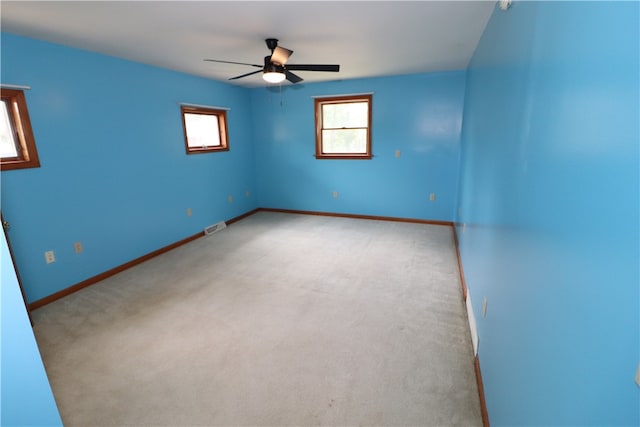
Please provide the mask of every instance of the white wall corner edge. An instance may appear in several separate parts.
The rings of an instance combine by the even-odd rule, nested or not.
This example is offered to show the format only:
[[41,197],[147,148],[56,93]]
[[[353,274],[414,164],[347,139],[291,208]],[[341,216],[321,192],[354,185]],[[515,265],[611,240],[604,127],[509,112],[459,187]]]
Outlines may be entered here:
[[474,353],[474,357],[477,356],[478,350],[478,335],[476,321],[474,313],[469,290],[467,289],[466,301],[466,305],[467,313],[471,335]]

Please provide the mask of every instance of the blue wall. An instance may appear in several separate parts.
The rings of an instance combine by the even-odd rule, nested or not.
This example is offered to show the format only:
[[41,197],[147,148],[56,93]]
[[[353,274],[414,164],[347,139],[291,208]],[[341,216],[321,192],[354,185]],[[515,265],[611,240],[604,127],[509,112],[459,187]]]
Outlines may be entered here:
[[[200,231],[206,225],[244,213],[258,206],[442,220],[457,219],[464,270],[475,308],[487,297],[487,316],[475,312],[480,339],[479,353],[492,425],[640,425],[640,394],[632,378],[640,358],[639,289],[639,201],[638,3],[515,2],[507,13],[495,10],[467,71],[297,85],[279,90],[245,89],[135,63],[2,33],[2,82],[33,86],[26,93],[42,168],[2,172],[2,212],[13,225],[10,236],[30,302]],[[314,160],[313,96],[373,92],[373,161]],[[178,102],[228,106],[231,152],[185,156]],[[58,262],[46,266],[43,252],[55,249]],[[72,252],[76,240],[84,244],[83,254]],[[437,201],[429,202],[428,193],[436,193]]]
[[[29,302],[34,301],[200,231],[207,225],[239,215],[257,207],[255,197],[245,194],[254,191],[255,171],[251,124],[251,106],[249,90],[162,69],[3,33],[1,41],[1,74],[3,83],[32,86],[26,96],[42,168],[2,172],[2,213],[11,224],[10,238]],[[228,117],[230,152],[185,155],[179,102],[229,107]],[[44,251],[55,250],[57,261],[52,264],[45,264]],[[73,244],[82,241],[84,252],[76,255]],[[186,215],[187,207],[193,209],[192,217]],[[233,203],[228,202],[228,195],[233,195]]]
[[[259,206],[453,221],[455,208],[465,76],[463,71],[285,87],[282,92],[265,88],[249,90],[128,61],[3,33],[1,57],[2,83],[32,86],[26,96],[41,163],[41,168],[2,172],[2,213],[11,224],[9,235],[28,300],[32,302],[198,232],[206,225],[239,215]],[[313,96],[342,94],[373,91],[373,161],[314,160]],[[3,352],[3,365],[18,375],[29,369],[33,381],[26,383],[8,375],[3,378],[3,401],[17,410],[16,399],[25,399],[15,387],[26,384],[38,391],[28,403],[45,407],[33,421],[52,425],[60,422],[28,323],[8,336],[20,341],[15,353]],[[179,107],[180,102],[230,107],[228,115],[230,152],[186,156]],[[3,300],[3,344],[6,324],[27,319],[20,300]],[[56,263],[46,265],[43,254],[50,249],[56,252]],[[18,413],[3,411],[2,420],[18,420]],[[73,244],[80,240],[85,252],[76,255]],[[4,275],[10,265],[3,259],[3,296],[6,289]],[[28,365],[15,365],[21,356]],[[436,193],[436,201],[429,201],[429,193]],[[193,216],[187,217],[186,208],[192,208]]]
[[13,268],[4,233],[0,233],[0,264],[1,268],[0,309],[0,346],[1,352],[0,375],[0,426],[61,426],[62,424],[30,324]]
[[515,2],[508,12],[494,11],[468,69],[463,129],[458,227],[465,277],[476,308],[487,298],[486,318],[478,312],[479,352],[491,425],[640,425],[640,392],[633,379],[640,358],[639,293],[639,59],[639,4],[635,2]]
[[[101,55],[4,33],[2,37],[2,83],[31,85],[26,95],[42,168],[2,172],[2,207],[4,216],[12,224],[10,238],[30,303],[202,230],[203,226],[239,215],[258,206],[453,221],[455,208],[465,76],[463,71],[285,86],[282,91],[263,88],[250,90]],[[317,160],[313,157],[315,144],[313,96],[373,92],[373,159],[369,161]],[[229,114],[230,152],[186,156],[178,102],[231,107]],[[44,251],[55,250],[56,262],[48,265],[44,261]],[[76,255],[73,244],[80,240],[85,252]],[[193,208],[193,217],[187,217],[186,208]],[[429,201],[429,193],[435,193],[436,201]]]
[[[455,209],[458,173],[460,134],[464,97],[465,71],[451,72],[341,81],[306,85],[286,86],[282,92],[266,89],[256,89],[251,93],[254,110],[255,147],[260,206],[278,208],[453,221]],[[334,95],[372,92],[372,150],[374,156],[372,160],[315,160],[314,97]],[[435,193],[436,201],[429,202],[429,193]],[[338,191],[338,198],[333,197],[333,191]],[[396,150],[400,150],[400,157],[395,156]]]
[[[258,206],[453,221],[455,210],[465,71],[285,86],[281,92],[272,88],[245,89],[101,55],[4,33],[2,37],[2,83],[30,85],[26,95],[42,168],[2,172],[2,207],[4,216],[12,224],[10,238],[30,303],[202,230],[203,226],[239,215]],[[373,92],[373,159],[369,161],[317,160],[313,157],[315,144],[313,96]],[[231,107],[229,114],[230,152],[186,156],[178,102]],[[54,249],[57,262],[46,265],[43,252]],[[85,252],[76,255],[73,244],[80,240]],[[187,217],[186,208],[193,208],[193,217]],[[429,193],[435,193],[436,201],[429,201]]]

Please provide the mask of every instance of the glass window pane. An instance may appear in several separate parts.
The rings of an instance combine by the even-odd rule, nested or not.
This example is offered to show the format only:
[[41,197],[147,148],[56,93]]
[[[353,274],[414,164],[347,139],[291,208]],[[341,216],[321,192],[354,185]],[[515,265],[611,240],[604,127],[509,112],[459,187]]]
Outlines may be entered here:
[[353,103],[323,104],[322,108],[323,120],[323,128],[343,128],[368,127],[368,102],[355,102]]
[[18,156],[17,145],[15,139],[15,135],[12,129],[6,102],[1,102],[0,135],[0,158],[17,158]]
[[219,125],[217,115],[202,114],[184,113],[188,145],[190,148],[211,147],[221,146],[221,143],[219,133]]
[[349,154],[365,154],[367,149],[367,129],[347,129],[345,130],[322,130],[323,146],[323,153],[330,154],[338,154],[342,153]]

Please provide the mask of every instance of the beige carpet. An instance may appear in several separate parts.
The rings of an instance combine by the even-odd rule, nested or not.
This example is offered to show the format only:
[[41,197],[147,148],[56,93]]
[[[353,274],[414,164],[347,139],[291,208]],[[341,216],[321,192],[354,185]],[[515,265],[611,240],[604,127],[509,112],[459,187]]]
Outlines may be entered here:
[[35,332],[65,426],[118,425],[253,425],[260,426],[301,425],[412,425],[419,426],[482,425],[469,331],[462,299],[451,229],[443,226],[260,212],[232,225],[217,234],[197,240],[33,312]]

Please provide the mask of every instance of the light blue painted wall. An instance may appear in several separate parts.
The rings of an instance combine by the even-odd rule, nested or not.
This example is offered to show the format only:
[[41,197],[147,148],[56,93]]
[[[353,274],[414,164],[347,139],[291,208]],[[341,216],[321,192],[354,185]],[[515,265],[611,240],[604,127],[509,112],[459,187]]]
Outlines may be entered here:
[[[3,33],[1,55],[1,82],[32,86],[26,96],[42,168],[2,172],[2,213],[11,224],[10,238],[28,300],[32,302],[143,255],[201,231],[204,226],[239,215],[257,207],[255,197],[246,197],[246,191],[254,191],[255,171],[251,126],[251,104],[248,90],[188,75],[88,52]],[[229,107],[228,118],[230,152],[185,155],[179,102]],[[47,265],[44,260],[44,251],[55,250],[57,262]],[[82,241],[84,252],[76,255],[73,244]],[[186,208],[192,208],[193,216],[186,216]],[[228,202],[228,195],[233,195],[233,204]]]
[[[453,221],[465,76],[464,71],[345,81],[287,87],[283,90],[245,89],[123,60],[4,33],[2,37],[2,82],[32,86],[26,95],[42,168],[2,172],[2,210],[12,225],[10,236],[29,302],[34,301],[200,231],[206,225],[239,215],[259,206]],[[373,161],[314,160],[313,96],[373,91]],[[230,151],[222,154],[185,155],[178,102],[231,107],[229,118]],[[55,250],[56,262],[48,265],[44,263],[44,251]],[[85,252],[76,255],[73,244],[80,240]],[[186,217],[186,208],[193,208],[193,217]],[[429,193],[436,193],[435,202],[428,201]]]
[[[450,72],[352,80],[283,87],[282,92],[264,88],[252,90],[254,114],[254,137],[260,206],[277,208],[453,221],[456,200],[460,133],[464,95],[465,71]],[[315,160],[314,96],[322,96],[373,92],[372,129],[373,160]],[[436,201],[429,202],[429,193],[436,193]],[[338,198],[333,197],[333,191],[338,191]],[[395,157],[396,150],[400,150],[400,157]]]
[[0,327],[1,331],[0,348],[2,356],[0,366],[0,426],[62,426],[62,424],[25,308],[9,253],[4,233],[0,233],[0,264],[2,285],[0,289]]
[[[1,74],[3,83],[32,85],[27,97],[42,165],[40,169],[2,172],[2,211],[12,223],[11,237],[30,302],[201,230],[204,225],[229,218],[259,206],[443,220],[454,219],[458,173],[459,136],[465,86],[465,71],[300,85],[279,91],[243,89],[178,73],[2,33]],[[468,71],[457,220],[468,225],[458,228],[466,277],[476,308],[488,297],[487,318],[476,313],[480,336],[480,357],[492,424],[640,424],[638,390],[631,379],[640,358],[638,270],[638,3],[539,3],[515,2],[508,13],[494,13]],[[313,96],[374,91],[373,161],[314,160]],[[177,102],[230,106],[231,152],[209,155],[185,156]],[[42,252],[55,249],[58,261],[47,267]],[[83,241],[85,253],[73,254],[73,241]],[[430,192],[437,193],[437,202],[427,202]],[[195,213],[190,219],[184,213],[189,206]]]
[[[514,2],[509,12],[494,11],[469,67],[463,126],[458,227],[464,271],[478,320],[479,352],[491,425],[640,425],[640,392],[633,379],[640,358],[639,281],[639,11],[639,2]],[[486,318],[479,312],[484,296],[488,301]]]
[[[28,300],[32,302],[202,230],[205,225],[230,218],[260,206],[430,219],[453,220],[465,75],[460,72],[348,81],[286,88],[282,94],[264,89],[248,90],[153,67],[8,34],[2,33],[1,82],[32,86],[26,95],[42,168],[1,172],[2,213],[11,223],[9,234]],[[373,161],[318,161],[314,159],[313,96],[374,91]],[[3,422],[18,420],[19,399],[44,409],[32,414],[34,423],[47,424],[60,423],[33,336],[27,325],[5,334],[6,325],[27,318],[20,300],[3,299],[3,344],[15,338],[15,352],[2,351],[3,369],[10,368],[13,374],[3,376],[3,405]],[[221,154],[185,155],[178,102],[231,107],[228,118],[231,151]],[[35,390],[31,400],[13,392],[26,384]],[[17,284],[5,281],[7,258],[3,258],[3,297],[10,284],[17,290]],[[54,249],[57,262],[46,265],[43,253]],[[85,252],[76,255],[72,245],[80,240]],[[427,201],[431,191],[437,194],[436,202]],[[340,193],[338,200],[332,197],[333,190]],[[185,216],[190,206],[194,216]],[[21,378],[29,370],[28,382]],[[230,205],[227,196],[235,197]]]

